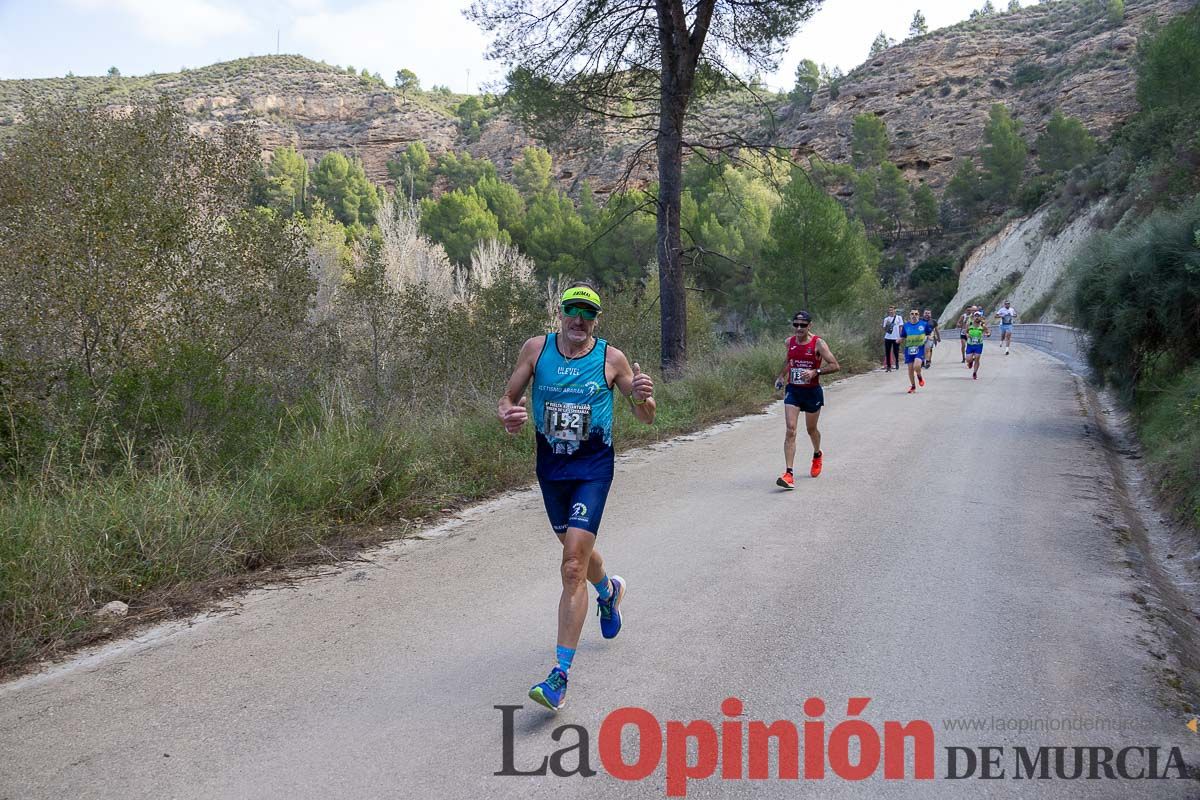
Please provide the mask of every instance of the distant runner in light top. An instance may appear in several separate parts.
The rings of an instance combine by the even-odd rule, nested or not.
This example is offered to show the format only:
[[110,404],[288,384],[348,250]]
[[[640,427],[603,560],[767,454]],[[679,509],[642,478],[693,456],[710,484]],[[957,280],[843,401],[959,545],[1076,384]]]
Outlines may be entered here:
[[1006,300],[1001,308],[996,313],[996,317],[1000,319],[1001,343],[1005,348],[1005,356],[1010,354],[1013,323],[1017,313],[1015,309],[1011,307],[1010,301]]
[[[618,575],[608,576],[595,542],[613,476],[613,389],[628,396],[634,416],[645,424],[653,424],[656,412],[652,380],[620,351],[594,336],[602,301],[593,286],[576,283],[560,296],[559,331],[525,341],[515,369],[498,404],[498,414],[507,432],[514,434],[520,431],[532,410],[536,432],[536,470],[548,518],[563,547],[555,665],[545,680],[531,687],[528,697],[555,711],[564,705],[570,669],[587,612],[586,578],[597,590],[601,632],[605,639],[615,638],[622,628],[621,606],[627,583]],[[533,407],[527,411],[524,392],[533,381]]]
[[777,389],[786,387],[784,406],[786,427],[784,448],[785,452],[785,471],[777,480],[777,485],[789,489],[794,488],[794,476],[793,472],[798,418],[801,411],[805,411],[806,427],[814,452],[809,475],[814,478],[820,475],[823,465],[823,455],[818,421],[824,402],[823,390],[820,385],[820,376],[838,372],[840,367],[825,341],[810,332],[811,315],[804,310],[793,315],[792,326],[797,333],[786,340],[787,357],[775,383]]

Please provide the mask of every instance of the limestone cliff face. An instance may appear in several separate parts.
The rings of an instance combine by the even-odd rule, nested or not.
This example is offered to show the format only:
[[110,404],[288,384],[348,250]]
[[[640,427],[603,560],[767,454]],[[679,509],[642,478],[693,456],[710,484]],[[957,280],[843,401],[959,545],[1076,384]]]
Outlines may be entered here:
[[[1124,22],[1114,25],[1104,19],[1102,4],[1091,0],[1060,0],[947,28],[893,47],[853,71],[841,84],[837,97],[821,89],[808,110],[792,109],[783,99],[767,98],[780,123],[772,134],[764,130],[765,109],[747,94],[714,98],[695,109],[699,127],[740,131],[747,140],[776,142],[801,155],[816,154],[836,162],[848,159],[852,118],[867,111],[886,120],[892,143],[891,158],[912,178],[941,188],[952,173],[952,160],[977,150],[990,104],[1003,101],[1025,125],[1026,137],[1031,143],[1055,108],[1081,119],[1092,133],[1103,136],[1136,109],[1132,60],[1138,33],[1150,19],[1166,20],[1191,6],[1194,0],[1128,0]],[[269,56],[228,62],[185,72],[129,78],[70,78],[0,82],[0,142],[28,99],[93,99],[118,108],[133,99],[166,95],[180,102],[203,133],[231,123],[245,123],[257,131],[265,151],[290,144],[315,160],[333,149],[358,154],[372,180],[387,183],[386,162],[413,141],[422,140],[434,154],[453,148],[493,159],[503,174],[531,139],[503,114],[489,121],[477,142],[465,141],[452,111],[461,98],[425,92],[407,97],[386,86],[298,56]],[[563,189],[574,189],[587,177],[602,196],[620,184],[636,144],[616,135],[598,152],[556,152],[557,176]],[[652,151],[631,174],[635,183],[653,180]]]
[[451,110],[456,98],[427,93],[406,96],[384,85],[299,56],[269,56],[242,59],[178,73],[127,78],[67,78],[24,81],[0,81],[0,123],[20,119],[22,106],[27,99],[88,99],[118,108],[132,101],[164,96],[179,102],[201,134],[235,123],[247,125],[256,132],[266,154],[281,146],[295,146],[313,161],[333,150],[359,155],[370,178],[378,182],[386,181],[386,161],[413,141],[423,140],[433,153],[461,146],[459,128]]
[[809,111],[794,113],[781,130],[781,141],[799,153],[813,153],[834,161],[849,160],[850,131],[855,115],[872,112],[886,121],[892,144],[890,158],[912,179],[926,182],[938,189],[950,178],[953,160],[976,150],[981,144],[983,127],[992,103],[1004,103],[1023,124],[1025,137],[1031,145],[1054,110],[1079,118],[1092,133],[1102,138],[1137,109],[1133,60],[1138,33],[1152,18],[1163,22],[1192,6],[1194,0],[1129,0],[1123,22],[1114,25],[1104,18],[1103,3],[1061,1],[1032,6],[1015,13],[970,21],[904,42],[878,55],[846,76],[834,98],[826,88],[816,95]]

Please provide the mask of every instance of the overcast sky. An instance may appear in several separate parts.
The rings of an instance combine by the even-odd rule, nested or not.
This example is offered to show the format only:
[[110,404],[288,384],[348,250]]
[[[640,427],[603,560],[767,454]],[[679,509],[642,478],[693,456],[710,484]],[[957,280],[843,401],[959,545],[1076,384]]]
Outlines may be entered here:
[[[415,70],[425,87],[442,83],[457,91],[477,91],[481,82],[498,80],[503,69],[483,58],[486,38],[461,12],[469,0],[0,0],[0,78],[28,78],[102,74],[114,65],[125,75],[175,71],[251,55],[275,53],[278,33],[279,51],[380,73],[390,81],[400,67]],[[965,19],[983,0],[827,0],[823,7],[791,42],[778,72],[766,78],[773,88],[790,88],[796,63],[804,58],[849,70],[865,59],[871,42],[880,30],[899,40],[905,36],[914,11],[921,8],[932,30]]]

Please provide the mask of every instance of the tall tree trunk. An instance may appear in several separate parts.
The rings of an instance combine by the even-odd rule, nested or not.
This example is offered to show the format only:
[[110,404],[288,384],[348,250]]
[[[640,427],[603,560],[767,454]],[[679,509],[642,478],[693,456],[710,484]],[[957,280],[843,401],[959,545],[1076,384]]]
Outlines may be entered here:
[[[686,16],[681,0],[656,0],[660,47],[660,120],[656,146],[659,178],[656,231],[660,286],[661,342],[662,369],[665,377],[674,377],[681,373],[686,364],[686,302],[680,228],[682,177],[683,124],[691,92],[697,53],[693,53],[694,42],[687,27]],[[699,9],[701,15],[711,15],[711,10]],[[701,31],[699,46],[704,42]]]
[[668,97],[667,82],[664,80],[663,103],[657,147],[659,189],[657,223],[657,250],[660,284],[662,369],[666,378],[678,375],[687,363],[685,278],[681,254],[680,218],[682,182],[682,113],[677,114],[668,104],[672,100],[677,103],[677,99]]

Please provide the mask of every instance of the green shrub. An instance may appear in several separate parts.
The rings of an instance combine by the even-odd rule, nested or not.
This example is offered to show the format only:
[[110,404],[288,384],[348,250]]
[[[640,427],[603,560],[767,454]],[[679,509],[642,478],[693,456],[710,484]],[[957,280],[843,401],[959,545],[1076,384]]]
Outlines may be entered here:
[[1095,238],[1072,266],[1078,281],[1073,300],[1075,316],[1092,337],[1088,356],[1099,377],[1115,386],[1128,397],[1134,396],[1140,377],[1149,370],[1170,372],[1182,370],[1196,359],[1195,343],[1200,337],[1200,244],[1195,233],[1200,229],[1200,197],[1179,211],[1157,211],[1127,233],[1110,233]]
[[1200,482],[1195,479],[1200,473],[1200,366],[1194,365],[1185,372],[1158,380],[1156,376],[1147,376],[1141,387],[1141,396],[1135,410],[1135,421],[1144,446],[1148,465],[1177,518],[1200,531]]
[[1012,74],[1011,85],[1015,88],[1019,88],[1036,83],[1041,82],[1046,75],[1045,70],[1041,65],[1031,61],[1026,61],[1018,65]]

